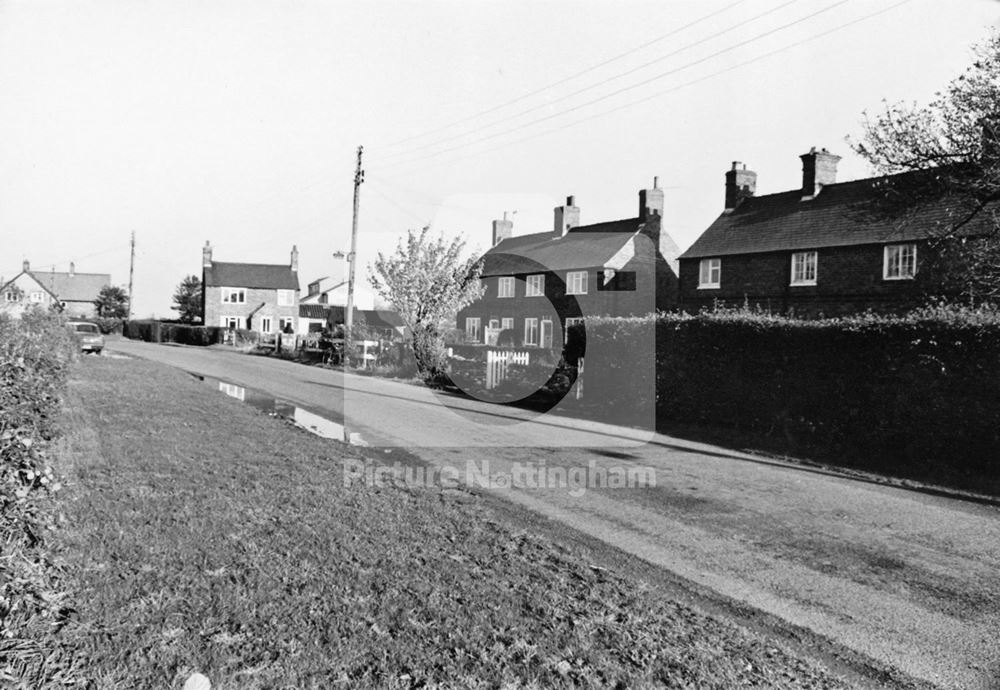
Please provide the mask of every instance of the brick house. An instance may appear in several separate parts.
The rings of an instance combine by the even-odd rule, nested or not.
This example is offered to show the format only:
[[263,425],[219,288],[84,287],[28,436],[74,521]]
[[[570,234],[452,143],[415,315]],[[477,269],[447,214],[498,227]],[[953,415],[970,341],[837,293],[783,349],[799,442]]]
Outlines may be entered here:
[[564,343],[566,326],[590,316],[619,316],[640,315],[676,306],[677,272],[676,266],[677,246],[661,226],[664,204],[663,192],[654,181],[653,188],[639,191],[639,213],[638,217],[581,226],[579,209],[571,195],[565,205],[555,208],[553,231],[512,237],[513,222],[506,219],[493,221],[493,247],[483,255],[484,297],[457,313],[457,326],[468,342],[485,343],[501,330],[512,330],[516,344],[531,347],[558,348]]
[[298,251],[293,245],[289,263],[285,265],[235,263],[213,261],[211,245],[207,241],[203,250],[202,302],[205,325],[245,329],[263,333],[296,332],[298,325]]
[[0,286],[0,312],[17,318],[27,309],[37,305],[46,309],[59,304],[64,314],[70,317],[81,318],[92,318],[96,316],[96,308],[94,303],[103,287],[110,285],[111,279],[109,274],[80,273],[75,272],[75,266],[71,261],[69,272],[31,272],[29,261],[25,260],[20,273]]
[[690,313],[722,302],[734,307],[746,304],[773,312],[804,317],[837,316],[870,310],[881,313],[900,313],[924,304],[931,288],[927,271],[922,271],[933,252],[927,241],[949,224],[954,210],[946,201],[924,205],[916,215],[895,218],[870,212],[885,192],[885,176],[836,183],[837,155],[814,148],[802,156],[803,181],[800,189],[760,196],[755,195],[757,174],[735,161],[725,176],[725,207],[722,213],[679,259],[680,307]]

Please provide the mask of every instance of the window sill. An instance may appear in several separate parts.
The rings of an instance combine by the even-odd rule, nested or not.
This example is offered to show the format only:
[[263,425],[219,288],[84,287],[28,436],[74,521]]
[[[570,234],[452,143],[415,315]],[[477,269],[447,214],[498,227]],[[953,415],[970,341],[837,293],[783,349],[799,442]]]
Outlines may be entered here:
[[700,290],[716,289],[720,289],[720,284],[707,284],[705,285],[700,285],[696,288]]
[[899,281],[911,281],[915,280],[915,276],[899,276],[897,277],[883,276],[883,280],[886,281],[898,282]]
[[814,287],[818,285],[818,283],[814,281],[812,282],[793,282],[788,285],[791,287]]
[[585,291],[579,292],[571,292],[567,291],[566,295],[584,295],[589,294]]

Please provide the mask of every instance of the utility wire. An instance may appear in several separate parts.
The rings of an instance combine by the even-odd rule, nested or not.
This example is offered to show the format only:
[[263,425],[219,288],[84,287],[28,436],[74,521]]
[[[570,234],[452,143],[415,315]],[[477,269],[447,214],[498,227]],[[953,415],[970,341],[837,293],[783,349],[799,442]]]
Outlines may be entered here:
[[715,52],[707,56],[653,76],[629,86],[624,87],[585,102],[496,133],[480,137],[471,141],[397,163],[390,163],[387,167],[391,167],[413,163],[461,149],[475,144],[519,131],[526,128],[584,108],[633,90],[698,65],[741,47],[748,45],[810,19],[844,4],[851,0],[840,0],[834,3],[800,18]]
[[[421,166],[421,170],[474,157],[534,139],[572,127],[669,94],[784,52],[886,13],[908,3],[913,0],[902,0],[890,6],[847,22],[771,51],[743,61],[726,68],[670,88],[567,123],[483,150]],[[403,174],[411,172],[416,169],[412,168],[399,171]]]
[[[623,78],[738,29],[750,24],[793,4],[797,0],[788,0],[782,4],[771,8],[744,21],[739,22],[717,32],[638,65],[627,70],[610,76],[561,96],[561,100],[569,99],[606,84]],[[398,157],[405,156],[445,143],[466,137],[479,131],[487,129],[524,116],[552,105],[546,102],[475,127],[467,131],[440,138],[423,145],[396,153],[387,154],[385,161]]]
[[747,0],[738,0],[721,9],[703,16],[696,20],[604,61],[527,93],[501,104],[420,134],[410,136],[389,144],[389,148],[417,139],[432,135],[502,109],[536,95],[543,93],[595,70],[617,61],[697,25],[711,18],[728,11],[738,5],[742,4]]

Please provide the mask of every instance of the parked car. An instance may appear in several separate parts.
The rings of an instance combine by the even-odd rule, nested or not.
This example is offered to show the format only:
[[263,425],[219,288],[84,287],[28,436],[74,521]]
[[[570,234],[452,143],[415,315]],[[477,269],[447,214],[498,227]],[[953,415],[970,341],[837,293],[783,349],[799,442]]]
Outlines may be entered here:
[[90,322],[78,321],[70,321],[68,325],[73,331],[77,338],[81,347],[81,351],[87,352],[87,351],[99,354],[103,348],[105,344],[104,338],[96,324]]

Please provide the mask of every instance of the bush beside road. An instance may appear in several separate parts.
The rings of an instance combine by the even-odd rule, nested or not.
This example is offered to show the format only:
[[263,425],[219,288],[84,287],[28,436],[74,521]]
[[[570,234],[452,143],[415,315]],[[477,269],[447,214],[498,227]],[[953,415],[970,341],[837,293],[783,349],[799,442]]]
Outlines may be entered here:
[[579,545],[563,546],[520,528],[490,504],[460,492],[344,484],[344,461],[365,452],[319,439],[230,399],[177,371],[140,360],[86,359],[77,372],[64,419],[68,439],[60,459],[69,486],[63,542],[76,586],[77,617],[60,633],[61,643],[80,652],[100,687],[173,687],[197,669],[212,679],[214,688],[327,687],[340,681],[356,686],[536,687],[540,686],[847,687],[846,683],[772,639],[697,610],[637,580],[595,565],[595,556]]

